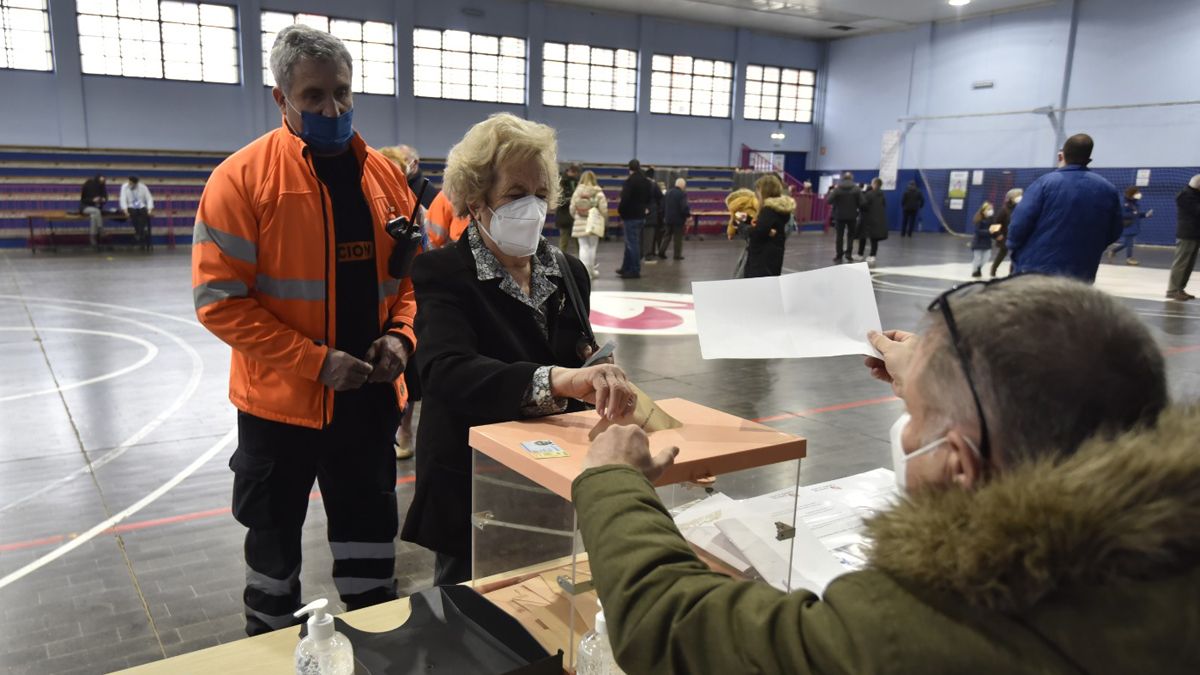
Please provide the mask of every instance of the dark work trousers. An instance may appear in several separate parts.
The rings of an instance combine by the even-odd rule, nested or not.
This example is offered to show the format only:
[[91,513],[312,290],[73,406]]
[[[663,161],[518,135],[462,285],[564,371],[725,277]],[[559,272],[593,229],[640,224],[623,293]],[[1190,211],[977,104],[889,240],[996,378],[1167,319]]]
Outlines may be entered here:
[[435,586],[459,584],[472,579],[472,567],[470,558],[462,558],[438,552],[435,556],[434,581]]
[[991,267],[991,276],[995,277],[1000,265],[1006,257],[1008,253],[1007,244],[1003,241],[999,241],[996,245],[995,255],[994,256]]
[[853,246],[853,241],[856,229],[856,220],[843,220],[839,219],[835,221],[836,235],[836,257],[849,259],[851,255],[851,250]]
[[394,570],[394,541],[398,527],[395,454],[391,443],[400,419],[390,384],[373,384],[355,392],[338,392],[333,423],[320,430],[266,420],[243,412],[238,413],[238,446],[229,463],[234,472],[233,516],[248,529],[245,540],[246,584],[244,595],[247,634],[255,635],[301,623],[291,615],[301,607],[301,535],[314,481],[318,483],[328,523],[327,531],[334,562],[332,574],[341,599],[348,611],[397,598]]
[[903,211],[903,216],[901,230],[901,236],[907,236],[911,237],[916,227],[917,215],[917,211],[908,211]]
[[1175,256],[1170,270],[1168,294],[1185,291],[1200,252],[1200,239],[1177,239]]
[[664,225],[664,233],[658,249],[657,249],[659,257],[665,257],[668,246],[673,242],[674,250],[674,258],[678,260],[683,258],[682,251],[686,222]]
[[150,233],[149,231],[150,221],[148,210],[144,208],[128,208],[129,221],[135,232],[135,240],[144,247],[150,246]]
[[[872,257],[876,256],[878,249],[879,239],[870,238],[870,250],[869,255]],[[868,239],[864,238],[860,238],[858,241],[858,255],[863,256]]]

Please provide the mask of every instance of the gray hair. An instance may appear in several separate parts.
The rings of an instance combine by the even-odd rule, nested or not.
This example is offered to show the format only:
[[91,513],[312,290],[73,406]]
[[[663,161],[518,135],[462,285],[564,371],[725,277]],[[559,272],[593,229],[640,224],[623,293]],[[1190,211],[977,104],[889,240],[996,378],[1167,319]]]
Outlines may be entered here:
[[1023,196],[1024,189],[1020,188],[1013,188],[1008,190],[1005,196],[1005,201],[1011,203],[1017,198]]
[[686,178],[680,177],[675,180],[674,186],[680,189],[684,189],[686,186]]
[[[1004,465],[1042,457],[1072,455],[1086,439],[1097,435],[1112,436],[1154,421],[1168,403],[1164,360],[1155,340],[1133,311],[1088,285],[1069,279],[1030,275],[959,296],[951,295],[949,301],[987,421],[994,461]],[[935,310],[927,318],[924,368],[915,383],[946,426],[979,430],[978,415],[942,313]]]
[[1189,187],[1200,190],[1200,173],[1192,177],[1189,182]]
[[277,84],[285,94],[290,94],[291,78],[294,67],[303,57],[325,62],[341,60],[353,74],[352,57],[343,42],[338,38],[328,33],[300,24],[285,27],[279,31],[273,44],[270,56],[270,70]]

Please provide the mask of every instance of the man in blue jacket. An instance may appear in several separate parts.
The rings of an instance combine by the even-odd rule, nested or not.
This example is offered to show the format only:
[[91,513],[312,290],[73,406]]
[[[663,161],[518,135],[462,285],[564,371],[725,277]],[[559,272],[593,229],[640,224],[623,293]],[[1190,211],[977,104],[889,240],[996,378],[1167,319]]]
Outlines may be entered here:
[[1121,235],[1123,228],[1121,200],[1118,190],[1108,181],[1088,169],[1094,144],[1092,138],[1086,134],[1078,134],[1067,139],[1058,155],[1060,168],[1035,180],[1025,191],[1021,202],[1012,214],[1007,241],[1013,260],[1015,274],[1030,272],[1073,277],[1089,283],[1093,282],[1103,253]]

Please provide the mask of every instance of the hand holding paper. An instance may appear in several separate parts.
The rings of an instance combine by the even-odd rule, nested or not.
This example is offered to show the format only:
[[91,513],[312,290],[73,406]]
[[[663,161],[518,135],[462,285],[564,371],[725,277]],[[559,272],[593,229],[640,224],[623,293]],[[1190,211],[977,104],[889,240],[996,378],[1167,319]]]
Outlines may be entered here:
[[773,277],[693,283],[697,325],[703,359],[732,358],[758,359],[777,358],[806,358],[858,354],[873,356],[877,353],[867,339],[868,332],[882,330],[867,264],[853,264]]

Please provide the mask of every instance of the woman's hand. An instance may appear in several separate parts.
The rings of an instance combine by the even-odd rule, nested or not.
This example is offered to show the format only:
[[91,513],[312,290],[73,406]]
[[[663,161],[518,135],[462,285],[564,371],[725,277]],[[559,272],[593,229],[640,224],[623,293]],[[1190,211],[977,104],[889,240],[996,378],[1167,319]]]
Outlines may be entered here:
[[636,397],[624,372],[616,365],[602,364],[583,368],[564,368],[556,367],[551,370],[550,383],[552,395],[559,398],[571,398],[595,404],[597,412],[607,419],[614,420],[631,413],[636,402]]

